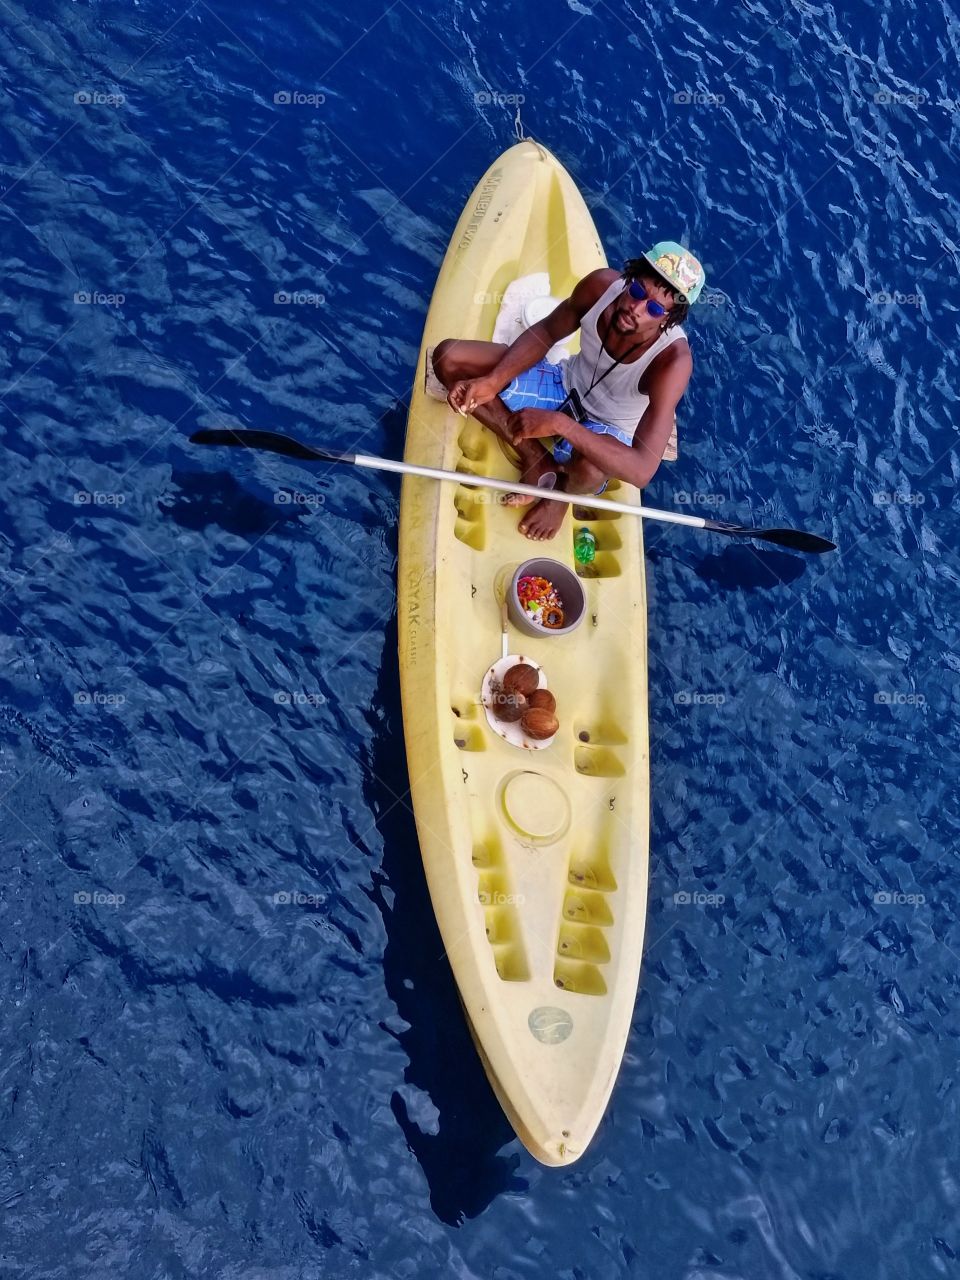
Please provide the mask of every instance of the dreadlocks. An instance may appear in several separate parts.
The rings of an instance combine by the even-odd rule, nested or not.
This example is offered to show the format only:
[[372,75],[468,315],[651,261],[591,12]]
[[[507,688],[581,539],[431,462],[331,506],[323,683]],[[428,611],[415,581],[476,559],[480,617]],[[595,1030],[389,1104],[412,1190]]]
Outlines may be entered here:
[[645,280],[664,289],[674,302],[665,323],[667,329],[683,323],[688,316],[690,307],[688,302],[657,272],[645,258],[628,259],[624,264],[622,274],[625,281],[636,280]]

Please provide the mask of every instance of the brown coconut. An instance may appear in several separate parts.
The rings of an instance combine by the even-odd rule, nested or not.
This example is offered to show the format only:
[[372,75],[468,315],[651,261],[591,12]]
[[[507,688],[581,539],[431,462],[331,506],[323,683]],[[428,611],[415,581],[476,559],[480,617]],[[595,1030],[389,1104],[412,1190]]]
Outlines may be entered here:
[[554,694],[549,690],[545,688],[538,688],[529,695],[527,700],[530,708],[542,709],[552,713],[556,712],[556,700]]
[[539,682],[539,673],[535,668],[525,663],[518,663],[507,670],[503,678],[504,693],[516,693],[527,697],[537,689]]
[[519,721],[528,708],[527,699],[521,694],[513,693],[500,689],[495,692],[492,699],[492,708],[494,716],[499,720],[509,723]]
[[529,737],[536,740],[542,740],[552,737],[557,731],[559,727],[559,721],[554,713],[542,708],[528,708],[521,717],[520,723],[522,731]]

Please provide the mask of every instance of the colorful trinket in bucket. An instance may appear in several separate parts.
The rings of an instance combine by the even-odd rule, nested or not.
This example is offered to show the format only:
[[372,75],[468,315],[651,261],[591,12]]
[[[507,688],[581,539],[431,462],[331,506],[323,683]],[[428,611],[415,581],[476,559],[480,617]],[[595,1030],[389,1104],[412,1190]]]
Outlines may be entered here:
[[516,570],[507,593],[507,601],[511,621],[524,634],[541,638],[562,636],[571,632],[582,622],[587,609],[584,589],[575,571],[558,561],[543,556],[522,562]]

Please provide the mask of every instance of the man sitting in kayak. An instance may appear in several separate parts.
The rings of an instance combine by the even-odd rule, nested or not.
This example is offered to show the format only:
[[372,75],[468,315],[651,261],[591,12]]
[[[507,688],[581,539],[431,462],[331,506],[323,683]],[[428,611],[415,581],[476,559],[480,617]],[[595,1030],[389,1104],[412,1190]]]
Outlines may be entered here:
[[[676,242],[660,242],[642,257],[627,261],[622,273],[610,268],[597,269],[580,280],[569,297],[511,344],[445,338],[433,352],[434,372],[448,391],[448,403],[461,414],[469,413],[518,450],[523,482],[585,494],[600,494],[614,476],[642,489],[656,472],[672,431],[675,410],[689,382],[693,362],[684,331],[679,326],[704,285],[704,271],[697,259]],[[553,538],[564,520],[566,504],[541,499],[521,520],[519,530],[534,541]],[[580,329],[580,352],[554,365],[543,357],[552,346]],[[582,420],[559,409],[570,405],[583,408]],[[525,506],[531,498],[512,494],[506,502]],[[552,449],[540,442],[542,437],[554,437]]]

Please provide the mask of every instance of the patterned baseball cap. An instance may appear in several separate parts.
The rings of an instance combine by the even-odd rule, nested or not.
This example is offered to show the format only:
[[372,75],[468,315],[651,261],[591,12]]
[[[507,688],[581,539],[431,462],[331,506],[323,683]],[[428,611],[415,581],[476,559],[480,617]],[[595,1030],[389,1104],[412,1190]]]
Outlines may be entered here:
[[643,257],[661,276],[691,304],[695,302],[701,291],[705,282],[705,272],[699,261],[686,249],[677,242],[663,241],[654,245]]

